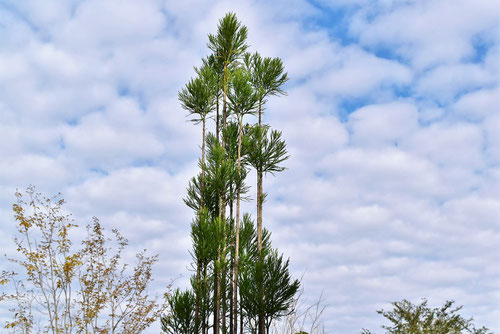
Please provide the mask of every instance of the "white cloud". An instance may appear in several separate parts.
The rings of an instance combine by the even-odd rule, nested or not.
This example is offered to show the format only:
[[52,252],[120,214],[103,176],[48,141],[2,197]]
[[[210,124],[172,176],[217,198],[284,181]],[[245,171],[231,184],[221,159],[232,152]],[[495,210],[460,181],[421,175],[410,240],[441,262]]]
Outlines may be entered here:
[[356,14],[351,25],[352,34],[359,37],[361,44],[373,47],[388,47],[409,61],[417,68],[425,68],[441,64],[455,63],[474,56],[476,52],[472,44],[472,38],[486,31],[488,32],[498,28],[498,14],[500,9],[498,2],[487,0],[473,1],[467,0],[453,1],[449,0],[431,1],[419,1],[403,2],[398,6],[378,6],[377,2]]
[[66,2],[63,2],[55,0],[47,0],[42,3],[35,0],[29,0],[21,2],[7,0],[4,2],[14,9],[16,13],[17,13],[38,30],[43,32],[47,31],[52,33],[58,29],[61,22],[70,19],[72,10],[75,6],[75,2],[70,1]]
[[485,120],[486,137],[487,145],[486,150],[487,154],[487,158],[490,163],[497,166],[500,162],[500,113],[496,112],[498,113],[493,114]]
[[79,213],[88,212],[96,215],[127,210],[147,216],[158,218],[164,218],[167,213],[171,215],[175,212],[186,212],[182,202],[182,197],[177,194],[182,194],[188,178],[183,173],[172,176],[167,172],[159,168],[153,167],[129,167],[114,170],[108,175],[94,176],[83,183],[70,188],[68,195],[73,208],[77,209]]
[[393,193],[406,194],[413,196],[421,195],[426,196],[439,193],[441,186],[436,166],[424,159],[421,159],[396,148],[387,148],[383,149],[347,149],[335,154],[326,156],[319,164],[325,172],[335,178],[338,173],[344,171],[350,171],[344,174],[341,182],[370,189],[378,193],[383,194]]
[[88,167],[106,169],[110,167],[116,167],[142,160],[149,160],[157,158],[163,153],[163,144],[148,130],[150,126],[139,108],[134,100],[123,98],[114,103],[104,112],[96,112],[85,116],[74,126],[69,126],[65,128],[63,139],[67,154],[81,157]]
[[333,68],[327,68],[328,71],[319,76],[319,80],[315,81],[313,84],[320,93],[337,94],[348,97],[354,97],[366,95],[381,86],[386,87],[400,86],[410,83],[412,78],[411,71],[406,67],[394,61],[377,57],[363,50],[357,46],[350,46],[340,50],[335,58],[328,62],[335,64]]
[[481,66],[473,64],[462,64],[458,65],[440,66],[425,73],[419,79],[415,87],[417,96],[429,99],[435,100],[441,103],[448,103],[453,102],[456,96],[464,92],[470,91],[478,88],[495,84],[495,78],[491,73]]
[[481,168],[484,164],[482,148],[483,148],[483,136],[481,128],[474,124],[468,123],[461,123],[447,124],[443,122],[435,124],[422,128],[412,136],[407,137],[404,144],[409,147],[420,156],[430,160],[440,166],[445,166],[462,167],[473,170]]
[[487,228],[494,225],[498,219],[497,215],[500,209],[500,201],[495,198],[489,198],[485,196],[469,195],[467,197],[449,201],[445,204],[444,209],[449,212],[448,216],[458,225],[469,225],[473,224],[479,226],[483,226]]
[[352,130],[352,142],[364,146],[381,145],[385,146],[389,145],[397,145],[397,142],[406,137],[410,136],[417,130],[418,124],[418,112],[416,108],[413,104],[395,102],[395,103],[372,105],[361,108],[349,115],[349,124]]
[[[308,300],[324,290],[329,307],[325,314],[329,332],[358,333],[362,327],[375,328],[382,322],[374,311],[398,299],[429,297],[435,306],[450,298],[465,306],[464,311],[493,329],[498,315],[491,297],[498,294],[498,263],[500,172],[500,114],[498,110],[498,4],[492,1],[434,1],[372,0],[323,2],[324,9],[300,0],[268,3],[219,1],[214,3],[163,1],[87,1],[81,2],[34,1],[12,2],[0,7],[2,49],[0,53],[0,171],[1,217],[8,221],[13,191],[33,183],[49,195],[61,191],[81,224],[97,214],[107,230],[117,226],[130,241],[132,251],[146,247],[161,256],[156,273],[161,285],[184,272],[189,262],[189,225],[193,213],[181,202],[189,178],[197,172],[201,128],[188,122],[177,100],[177,92],[194,73],[192,68],[206,53],[206,33],[215,32],[218,19],[233,10],[248,28],[251,51],[282,58],[291,78],[287,85],[288,96],[269,99],[264,120],[283,132],[291,156],[283,173],[265,179],[264,188],[270,194],[264,208],[264,223],[273,233],[273,244],[291,258],[291,267],[298,277],[307,271],[303,282]],[[334,23],[327,20],[331,8],[343,17]],[[13,230],[4,223],[0,236],[10,235]],[[254,213],[255,202],[245,203],[244,208]],[[331,35],[348,29],[350,35]],[[188,284],[185,276],[178,284]],[[247,181],[253,186],[255,175]]]
[[128,1],[119,1],[113,0],[101,2],[103,1],[88,0],[77,5],[71,18],[67,23],[63,30],[57,33],[57,39],[59,39],[65,44],[73,45],[79,48],[104,47],[117,43],[133,43],[144,39],[155,38],[165,26],[165,18],[158,9],[156,2],[148,0],[139,2],[127,0]]
[[481,89],[462,96],[455,104],[453,107],[453,111],[457,113],[458,115],[474,121],[479,121],[484,119],[488,115],[492,115],[500,111],[500,88],[497,87],[492,89]]
[[23,181],[27,179],[31,180],[45,187],[54,183],[67,182],[70,178],[70,172],[59,159],[50,157],[42,154],[25,154],[16,156],[16,158],[7,160],[3,159],[0,165],[2,183],[6,185],[8,184],[21,187],[24,186]]

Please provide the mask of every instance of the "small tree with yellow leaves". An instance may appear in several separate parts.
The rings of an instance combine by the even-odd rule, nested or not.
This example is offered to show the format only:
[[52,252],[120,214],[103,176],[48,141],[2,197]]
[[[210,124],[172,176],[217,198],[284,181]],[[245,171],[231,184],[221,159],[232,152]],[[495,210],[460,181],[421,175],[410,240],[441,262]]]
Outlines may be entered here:
[[148,288],[152,280],[152,266],[157,260],[157,256],[146,256],[144,251],[138,254],[135,267],[129,268],[122,260],[122,254],[128,242],[117,230],[113,230],[114,240],[107,238],[98,219],[94,218],[93,223],[87,227],[87,234],[79,250],[75,250],[69,236],[70,229],[78,228],[70,215],[64,213],[62,207],[65,201],[57,197],[45,198],[35,192],[34,187],[28,187],[26,194],[16,193],[17,203],[12,206],[17,227],[17,236],[13,239],[20,257],[8,259],[22,269],[19,273],[3,270],[0,276],[0,284],[7,290],[0,294],[0,300],[11,305],[12,319],[5,324],[10,333],[21,333],[25,334],[36,332],[59,334],[80,333],[97,333],[101,334],[124,333],[141,333],[165,311],[165,296],[160,300],[149,297]]

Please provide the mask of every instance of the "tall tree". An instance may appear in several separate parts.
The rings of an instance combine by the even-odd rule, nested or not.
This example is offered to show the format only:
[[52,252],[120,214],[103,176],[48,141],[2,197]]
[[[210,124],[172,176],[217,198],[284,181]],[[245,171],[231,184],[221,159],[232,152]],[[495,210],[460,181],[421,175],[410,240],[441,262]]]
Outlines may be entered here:
[[[247,187],[245,181],[250,163],[262,175],[283,170],[281,163],[287,158],[285,145],[280,132],[271,130],[262,124],[261,118],[255,127],[243,125],[245,115],[262,114],[267,96],[284,94],[281,86],[287,79],[280,59],[262,58],[257,54],[245,56],[247,30],[231,12],[219,21],[216,34],[209,34],[208,47],[213,53],[204,59],[202,69],[196,69],[199,78],[193,79],[179,95],[183,107],[199,115],[196,108],[197,96],[204,97],[209,88],[197,83],[197,79],[202,83],[209,82],[215,86],[215,92],[216,128],[215,135],[203,132],[202,157],[200,161],[201,172],[190,181],[184,202],[195,211],[197,216],[192,225],[193,249],[193,259],[196,264],[196,274],[191,280],[195,298],[195,328],[205,334],[208,328],[213,328],[213,333],[227,333],[227,320],[229,316],[229,333],[237,333],[238,322],[243,332],[244,317],[241,304],[242,296],[239,290],[240,266],[244,264],[249,253],[241,244],[241,201],[246,200]],[[255,262],[261,262],[257,269],[264,273],[264,267],[262,250],[264,235],[262,224],[262,204],[265,196],[260,182],[258,201],[259,233],[254,232],[255,239],[251,247]],[[265,284],[261,282],[258,289],[260,295],[255,297],[261,306],[264,301],[263,295]],[[209,76],[215,80],[202,80],[205,68],[214,75]],[[258,327],[265,331],[265,310],[261,309],[262,325]],[[211,314],[207,317],[205,301],[207,297],[211,302],[209,307]],[[203,245],[210,245],[211,252],[208,258]],[[222,120],[219,119],[219,98],[222,105]],[[188,89],[199,86],[204,93],[197,94],[198,89]],[[244,220],[244,234],[248,232],[248,225]],[[201,122],[205,119],[202,114],[195,119]],[[211,242],[204,242],[203,238],[211,238]],[[207,324],[207,319],[212,320],[212,325]],[[208,222],[213,229],[204,226]],[[229,217],[225,212],[229,207]],[[240,263],[240,253],[243,257]]]
[[[190,80],[178,95],[182,107],[187,110],[190,114],[196,116],[190,120],[197,124],[202,123],[202,154],[201,165],[202,169],[201,182],[201,187],[204,188],[204,177],[206,130],[206,120],[208,115],[214,110],[217,93],[217,84],[218,80],[215,70],[208,64],[204,64],[200,69],[194,68],[198,75],[195,79]],[[195,317],[198,327],[199,311],[199,296],[196,295]],[[197,276],[198,286],[200,283],[200,263],[197,266]],[[203,207],[202,197],[198,206]]]
[[[243,128],[243,120],[244,116],[254,114],[257,101],[257,96],[254,91],[250,82],[250,74],[241,68],[235,71],[232,84],[233,88],[228,96],[230,103],[230,107],[236,118],[238,126],[237,167],[238,171],[238,178],[241,178],[241,155]],[[233,284],[233,323],[237,324],[238,296],[238,288],[237,284],[238,280],[239,243],[240,211],[241,189],[240,191],[239,186],[236,190],[237,195],[235,236],[235,246]],[[233,326],[233,333],[237,333],[237,326]]]
[[[246,53],[244,57],[244,62],[247,69],[251,75],[251,80],[256,92],[258,99],[258,127],[262,129],[262,116],[267,97],[275,95],[285,95],[286,93],[282,88],[283,84],[288,80],[288,76],[284,69],[283,63],[280,58],[271,58],[267,57],[263,58],[257,53],[252,54]],[[257,229],[259,253],[262,247],[262,208],[263,200],[262,196],[263,192],[263,171],[257,169]],[[255,144],[262,145],[261,141]]]
[[[228,115],[227,110],[227,96],[230,84],[232,73],[238,65],[240,59],[248,47],[246,43],[247,35],[247,28],[238,21],[234,13],[228,13],[219,22],[216,35],[209,34],[209,39],[208,48],[212,51],[214,55],[222,64],[222,81],[223,103],[222,128],[225,129]],[[226,200],[225,194],[223,194],[221,200],[221,206],[222,216],[225,216]],[[215,313],[215,333],[219,334],[219,315]],[[220,284],[218,281],[217,286],[217,295],[220,295]],[[222,138],[222,147],[225,148],[225,142]]]
[[[251,79],[258,97],[258,128],[262,130],[262,116],[267,97],[274,95],[284,95],[286,94],[282,87],[284,83],[288,80],[287,74],[284,70],[283,64],[280,58],[271,58],[267,57],[263,58],[257,53],[252,54],[246,53],[244,57],[245,66],[251,74]],[[262,261],[262,227],[264,194],[263,191],[263,171],[257,169],[257,238],[259,253]],[[264,334],[264,318],[262,314],[259,319],[259,333]],[[261,146],[263,142],[259,141],[255,144]]]

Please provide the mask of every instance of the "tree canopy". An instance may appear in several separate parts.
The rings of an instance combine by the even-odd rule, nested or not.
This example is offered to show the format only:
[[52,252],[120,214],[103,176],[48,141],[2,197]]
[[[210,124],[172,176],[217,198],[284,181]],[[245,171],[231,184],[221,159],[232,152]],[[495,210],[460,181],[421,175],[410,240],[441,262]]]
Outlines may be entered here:
[[[378,312],[392,324],[381,326],[387,334],[470,334],[492,334],[486,327],[476,328],[472,318],[467,319],[460,315],[459,312],[463,306],[453,307],[454,301],[448,301],[441,307],[432,308],[428,306],[428,301],[424,298],[420,304],[415,304],[405,299],[391,304],[395,307],[391,311],[379,310]],[[364,329],[361,334],[374,334],[371,331]]]

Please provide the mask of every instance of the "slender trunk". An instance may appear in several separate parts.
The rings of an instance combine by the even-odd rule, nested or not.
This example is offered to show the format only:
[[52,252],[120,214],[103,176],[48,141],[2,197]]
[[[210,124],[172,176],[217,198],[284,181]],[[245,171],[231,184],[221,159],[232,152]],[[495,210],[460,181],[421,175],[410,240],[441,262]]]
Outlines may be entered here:
[[[234,329],[233,308],[233,300],[230,296],[229,301],[229,333],[233,333]],[[233,275],[234,271],[234,264],[233,260],[231,260],[230,277],[229,297],[230,295],[231,297],[233,293],[234,279]],[[235,254],[231,254],[232,257]]]
[[201,265],[199,260],[197,261],[196,286],[197,284],[196,293],[195,314],[195,330],[197,334],[200,326],[200,318],[199,314],[200,304],[200,290],[201,292],[200,286],[201,282],[200,277],[200,267]]
[[[230,207],[230,223],[231,221],[230,230],[231,239],[230,256],[230,279],[229,292],[229,296],[233,295],[234,279],[234,245],[231,240],[234,240],[234,218],[233,220],[234,204],[232,198],[229,203]],[[229,333],[233,333],[234,329],[233,314],[233,299],[230,296],[229,310]]]
[[[214,329],[213,334],[220,334],[220,304],[221,288],[221,284],[220,271],[221,255],[222,247],[221,249],[222,237],[221,239],[222,219],[223,219],[222,214],[221,208],[220,207],[219,215],[219,219],[217,223],[219,224],[218,231],[218,246],[217,259],[214,268],[216,284],[215,298],[214,309]],[[220,204],[222,207],[222,198]]]
[[[54,324],[52,328],[53,333],[58,333],[59,331],[58,319],[59,317],[58,311],[57,292],[55,283],[54,264],[53,260],[54,256],[52,253],[50,247],[49,249],[50,273],[50,279],[51,287],[50,291],[53,302],[54,311],[53,309],[54,317],[53,315],[52,319],[54,322]],[[50,308],[50,304],[48,304],[49,306]]]
[[[226,325],[227,303],[227,275],[226,266],[224,265],[221,271],[221,278],[222,284],[221,282],[222,308],[222,313],[221,318],[222,326],[222,333],[227,333],[226,329],[227,329]],[[225,252],[223,252],[223,256],[225,259]]]
[[258,120],[259,128],[261,128],[262,124],[262,108],[263,100],[261,99],[260,98],[259,103]]
[[[223,80],[223,112],[222,116],[223,120],[222,119],[223,126],[223,130],[227,129],[226,128],[227,108],[227,91],[228,85],[226,73],[227,66],[225,63],[224,67]],[[223,134],[222,135],[222,147],[225,148],[225,142]]]
[[[229,291],[230,283],[228,285],[228,275],[230,278],[232,274],[232,270],[230,266],[230,261],[226,263],[227,259],[228,250],[230,250],[230,246],[229,242],[228,233],[231,231],[226,231],[227,224],[224,224],[223,243],[222,260],[223,258],[222,274],[221,278],[222,282],[222,314],[221,318],[222,322],[222,333],[227,334],[227,324],[228,302],[232,299],[227,295],[231,296],[231,292]],[[232,214],[230,205],[230,223],[231,225]]]
[[[238,283],[239,261],[239,222],[240,200],[240,193],[238,190],[237,199],[237,218],[236,227],[235,258],[234,270],[233,293],[233,311],[234,323],[237,324],[238,314]],[[237,334],[237,325],[234,328],[234,334]]]
[[259,315],[259,324],[258,333],[261,334],[265,334],[266,332],[265,320],[263,315]]
[[[257,170],[257,237],[259,260],[262,265],[263,260],[262,251],[262,222],[263,192],[263,175],[262,170]],[[262,105],[263,101],[261,99],[259,102],[259,128],[260,132],[259,141],[259,149],[261,149],[262,143],[261,144],[262,128]],[[258,318],[259,323],[258,328],[258,334],[265,334],[264,314],[261,311]],[[261,292],[259,295],[260,301],[260,305],[263,305],[263,296]],[[263,291],[263,282],[261,282],[260,290]],[[262,268],[262,266],[259,267]]]
[[[214,309],[214,320],[213,318],[214,324],[213,323],[214,329],[213,334],[218,334],[220,331],[219,314],[221,313],[219,312],[220,306],[220,283],[219,272],[218,268],[215,268],[214,270],[216,285],[216,290],[214,294],[215,298]],[[220,255],[219,253],[217,260],[219,263],[220,259]],[[216,267],[218,266],[217,264]]]
[[[238,185],[237,192],[236,215],[235,243],[235,255],[233,291],[234,322],[236,323],[238,318],[237,316],[238,304],[238,298],[237,300],[238,292],[238,278],[239,256],[239,231],[240,223],[239,225],[240,213],[240,189]],[[238,177],[241,178],[241,155],[242,133],[242,120],[240,120],[238,126],[239,124],[238,143]],[[237,327],[235,327],[234,334],[238,333],[237,332]],[[238,184],[240,181],[238,179]]]
[[[207,119],[203,118],[202,125],[202,173],[201,188],[199,208],[199,219],[201,220],[202,213],[201,212],[203,205],[203,191],[205,179],[205,154],[206,132],[206,120]],[[198,258],[197,264],[196,283],[197,285],[195,309],[195,328],[198,333],[200,323],[199,318],[200,294],[200,261]]]
[[[243,333],[244,326],[243,317],[243,312],[241,304],[240,305],[240,333]],[[241,297],[240,295],[240,299],[241,301]]]
[[[226,70],[227,66],[225,63],[224,67],[223,80],[223,112],[222,116],[223,120],[222,119],[223,125],[221,137],[222,139],[222,147],[225,151],[225,147],[224,130],[226,129],[227,107],[227,83]],[[222,193],[221,200],[220,212],[223,218],[225,219],[226,209],[226,195],[225,188]]]
[[[206,136],[206,120],[204,117],[202,122],[203,126],[202,131],[202,184],[201,186],[203,191],[204,180],[205,178],[205,156]],[[200,200],[202,201],[201,197]]]
[[[262,229],[263,231],[262,222],[262,211],[263,201],[262,178],[262,173],[258,172],[257,179],[257,227],[258,245],[259,261],[262,265],[263,262],[262,245]],[[259,327],[258,334],[264,334],[265,332],[264,315],[261,310],[259,314]],[[260,301],[260,305],[263,306],[263,281],[262,281],[259,288],[260,292],[259,295]],[[264,268],[261,266],[258,267],[262,270]],[[262,277],[263,279],[263,275],[259,275]]]
[[263,203],[262,199],[263,196],[262,173],[261,171],[257,171],[257,243],[259,258],[260,261],[262,261],[262,211]]
[[[262,259],[262,196],[263,192],[262,185],[263,174],[260,168],[257,171],[257,230],[258,252],[261,261]],[[259,113],[258,111],[259,120],[258,127],[259,125],[259,130],[262,131],[262,100],[260,100],[259,103]],[[260,132],[259,141],[258,145],[259,145],[258,149],[260,150],[262,145],[261,140],[261,136],[263,132]]]
[[203,299],[202,320],[202,334],[207,334],[208,332],[208,318],[207,313],[208,309],[207,307],[208,303],[207,288],[207,264],[205,263],[203,268],[204,272],[203,277],[204,282],[203,287]]
[[219,132],[220,128],[219,113],[219,97],[217,97],[216,100],[216,133],[217,141],[219,141]]

